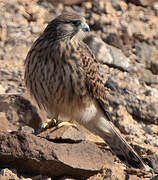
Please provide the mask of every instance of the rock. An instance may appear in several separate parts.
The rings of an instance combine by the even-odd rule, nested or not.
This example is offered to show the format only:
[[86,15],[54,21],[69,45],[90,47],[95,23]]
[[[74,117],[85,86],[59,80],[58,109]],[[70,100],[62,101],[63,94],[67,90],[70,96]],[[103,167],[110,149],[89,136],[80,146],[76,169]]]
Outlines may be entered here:
[[158,75],[158,56],[156,60],[156,58],[151,60],[151,70],[153,74]]
[[146,68],[151,69],[153,73],[153,74],[157,74],[158,73],[157,68],[157,60],[158,56],[157,49],[154,47],[144,42],[139,42],[141,43],[136,43],[135,46],[135,54],[140,58],[140,62],[146,65]]
[[1,94],[5,94],[5,89],[0,83],[0,92]]
[[125,174],[123,173],[124,169],[123,167],[119,166],[114,166],[111,168],[106,167],[106,164],[103,168],[103,169],[102,173],[98,173],[97,175],[92,176],[89,178],[87,179],[90,180],[105,180],[103,179],[107,180],[111,180],[116,179],[121,180],[125,179]]
[[17,94],[11,95],[7,95],[7,94],[5,95],[0,95],[0,112],[4,112],[5,114],[5,116],[11,124],[15,126],[17,129],[23,126],[27,125],[35,129],[37,131],[42,121],[39,115],[35,106],[28,100],[22,96]]
[[[85,140],[85,136],[84,132],[80,131],[80,130],[73,127],[65,126],[62,127],[58,129],[54,128],[55,129],[49,129],[45,131],[44,132],[39,134],[40,137],[44,137],[51,141],[56,142],[64,142],[75,143],[80,142],[84,140]],[[78,126],[79,128],[79,125]]]
[[106,150],[104,153],[93,143],[86,141],[82,141],[79,143],[72,144],[64,143],[55,143],[48,141],[44,138],[36,137],[35,135],[29,134],[22,132],[17,132],[7,133],[1,131],[0,134],[0,166],[6,165],[11,166],[15,168],[20,172],[31,173],[38,174],[38,173],[50,176],[56,176],[69,175],[78,177],[82,177],[86,178],[99,172],[101,172],[102,167],[105,163],[110,166],[114,166],[114,160],[112,154]]
[[18,176],[16,171],[15,170],[11,170],[7,168],[3,169],[0,171],[0,178],[1,180],[5,180],[7,179],[10,180],[8,179],[20,180]]
[[31,32],[35,34],[39,34],[41,31],[41,29],[36,25],[32,23],[31,26]]
[[20,130],[24,132],[34,134],[35,133],[34,129],[28,126],[24,126],[20,127]]
[[59,4],[57,3],[61,3],[65,5],[70,5],[79,4],[85,2],[92,1],[90,0],[72,0],[74,1],[68,0],[50,0],[48,1],[54,5]]
[[103,40],[108,44],[117,48],[122,49],[122,38],[120,38],[118,34],[114,33],[109,33],[107,37],[105,37],[107,38]]
[[113,57],[113,64],[112,64],[113,66],[118,68],[119,69],[123,70],[124,71],[129,71],[131,69],[130,60],[126,57],[125,56],[121,50],[112,46],[108,46],[109,49],[112,57]]
[[0,173],[0,179],[3,180],[50,180],[52,179],[46,176],[38,175],[37,176],[29,175],[28,176],[25,174],[21,174],[20,177],[15,169],[11,169],[5,168],[1,170]]
[[153,176],[153,180],[157,180],[158,179],[158,175],[157,174],[154,178]]
[[156,136],[154,140],[153,136],[149,135],[147,135],[147,137],[145,141],[145,143],[152,145],[156,147],[158,147],[158,140]]
[[135,5],[139,5],[144,7],[151,6],[152,6],[152,5],[154,1],[155,0],[129,0],[128,2],[134,3]]
[[141,42],[137,43],[135,45],[135,53],[139,58],[140,56],[141,62],[142,63],[146,64],[147,61],[149,65],[150,63],[150,59],[152,51],[151,46],[144,42],[141,43]]
[[95,13],[100,14],[105,13],[105,2],[102,0],[99,1],[95,0],[94,0],[92,4],[92,8],[93,12],[97,12]]
[[153,6],[154,12],[155,10],[155,15],[158,16],[158,2],[154,2],[152,8]]
[[140,80],[140,81],[145,82],[148,86],[149,84],[149,86],[154,84],[158,84],[158,76],[153,74],[150,70],[143,68],[138,68],[138,73],[139,71],[138,76]]
[[150,161],[154,170],[158,173],[158,154],[156,155],[150,155],[148,158]]
[[18,128],[11,123],[7,118],[5,112],[0,112],[0,123],[1,121],[0,126],[0,130],[5,131],[16,131]]
[[112,4],[113,8],[117,10],[118,11],[122,10],[121,9],[121,6],[119,2],[116,0],[112,0]]
[[119,119],[118,123],[117,121],[117,126],[118,126],[122,133],[127,134],[131,134],[131,135],[133,134],[140,138],[141,138],[140,133],[142,136],[143,139],[143,135],[142,135],[144,131],[141,130],[141,125],[137,123],[138,122],[134,120],[131,115],[127,112],[126,108],[120,105],[118,108],[117,114]]
[[100,39],[92,35],[91,36],[87,36],[84,40],[88,45],[89,46],[96,57],[98,61],[104,64],[106,64],[111,67],[115,67],[124,71],[129,71],[130,69],[130,62],[128,58],[121,52],[121,50],[112,46],[108,45],[105,43]]

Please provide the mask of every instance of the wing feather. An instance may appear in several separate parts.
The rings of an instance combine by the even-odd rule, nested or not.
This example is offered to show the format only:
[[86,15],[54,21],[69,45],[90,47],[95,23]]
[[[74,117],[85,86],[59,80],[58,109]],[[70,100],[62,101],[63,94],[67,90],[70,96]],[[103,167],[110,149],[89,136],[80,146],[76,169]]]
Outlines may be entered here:
[[84,71],[86,72],[87,79],[86,82],[87,88],[90,94],[98,103],[101,109],[103,110],[105,115],[109,121],[113,121],[112,118],[112,117],[108,110],[109,103],[106,97],[106,92],[108,91],[108,87],[106,85],[106,81],[105,76],[104,76],[100,73],[99,66],[102,66],[96,59],[94,55],[87,45],[85,43],[81,42],[79,45],[79,50],[81,55],[81,59]]

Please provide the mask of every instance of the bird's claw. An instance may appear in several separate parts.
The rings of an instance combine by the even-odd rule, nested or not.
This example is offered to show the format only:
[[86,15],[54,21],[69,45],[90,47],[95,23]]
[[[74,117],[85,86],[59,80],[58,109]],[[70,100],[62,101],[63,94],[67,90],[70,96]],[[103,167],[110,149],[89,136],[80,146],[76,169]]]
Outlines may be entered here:
[[56,128],[61,128],[63,126],[72,126],[72,127],[77,129],[78,130],[79,130],[76,124],[69,122],[62,122],[58,124]]
[[40,130],[44,130],[49,128],[52,127],[57,126],[57,121],[54,117],[53,119],[47,119],[47,121],[41,124],[40,129]]

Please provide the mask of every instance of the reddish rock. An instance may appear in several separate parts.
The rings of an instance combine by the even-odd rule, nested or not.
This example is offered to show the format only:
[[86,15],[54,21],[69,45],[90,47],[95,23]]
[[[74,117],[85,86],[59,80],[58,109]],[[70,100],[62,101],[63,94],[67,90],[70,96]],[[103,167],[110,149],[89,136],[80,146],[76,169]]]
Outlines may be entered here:
[[15,170],[11,170],[7,168],[3,169],[0,171],[0,179],[3,180],[11,180],[9,179],[15,180],[19,180],[19,178],[16,171]]
[[1,170],[0,173],[0,180],[50,180],[52,179],[46,176],[38,175],[35,176],[33,175],[26,175],[20,174],[20,176],[19,176],[17,171],[14,169],[13,169],[9,168],[11,169],[5,168]]
[[72,0],[74,1],[70,0],[50,0],[48,1],[55,5],[56,4],[61,3],[65,5],[70,5],[79,4],[84,2],[93,1],[91,0]]
[[154,2],[156,0],[127,0],[127,2],[130,2],[135,4],[136,5],[145,6],[143,7],[151,6]]
[[153,74],[158,75],[158,54],[157,57],[151,61],[151,70]]
[[48,129],[45,131],[39,134],[38,136],[47,138],[49,140],[55,142],[67,142],[72,143],[79,142],[85,140],[85,133],[79,129],[80,126],[78,124],[77,128],[76,128],[69,126],[64,126],[58,129],[56,129],[56,127],[49,129]]
[[[0,112],[3,112],[3,119],[6,119],[7,122],[13,126],[14,124],[14,128],[11,128],[11,130],[14,129],[18,129],[22,127],[23,126],[27,125],[35,129],[35,130],[39,130],[38,129],[42,120],[41,119],[37,111],[37,108],[27,99],[20,95],[16,94],[9,95],[5,94],[6,95],[2,94],[4,95],[0,95]],[[10,128],[8,127],[6,126],[6,128]],[[2,117],[2,114],[1,115]]]
[[4,131],[14,131],[18,129],[16,126],[15,126],[10,122],[9,121],[6,117],[6,116],[5,112],[1,112],[0,115],[0,123],[1,121],[0,125],[0,129]]
[[83,141],[79,143],[72,144],[66,143],[55,143],[48,141],[44,138],[36,137],[35,135],[29,134],[22,132],[14,132],[10,133],[0,132],[0,166],[7,165],[16,168],[18,171],[28,173],[41,174],[51,176],[58,176],[69,175],[77,177],[84,177],[86,178],[100,172],[104,164],[106,164],[110,167],[114,165],[114,161],[113,157],[111,153],[106,151],[104,153],[93,143],[87,141]]

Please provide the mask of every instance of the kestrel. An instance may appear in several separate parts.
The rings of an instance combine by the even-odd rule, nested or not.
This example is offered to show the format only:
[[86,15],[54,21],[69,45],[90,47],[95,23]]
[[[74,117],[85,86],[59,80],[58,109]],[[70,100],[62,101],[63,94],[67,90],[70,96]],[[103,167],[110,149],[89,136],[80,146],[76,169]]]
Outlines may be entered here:
[[116,155],[124,162],[138,168],[147,168],[141,157],[140,157],[115,129],[112,124],[110,115],[106,107],[105,81],[99,73],[99,63],[87,45],[82,41],[82,37],[85,31],[89,31],[89,27],[86,23],[85,18],[73,12],[63,12],[63,13],[50,22],[41,35],[33,44],[25,60],[25,78],[26,86],[37,102],[39,106],[44,108],[47,112],[57,119],[69,119],[70,121],[74,120],[85,127],[93,133],[102,137]]

